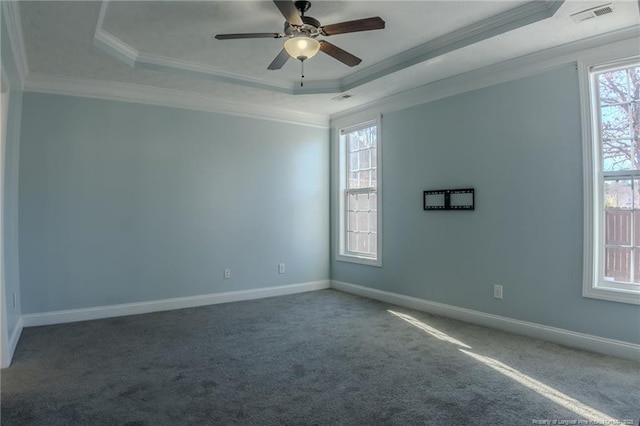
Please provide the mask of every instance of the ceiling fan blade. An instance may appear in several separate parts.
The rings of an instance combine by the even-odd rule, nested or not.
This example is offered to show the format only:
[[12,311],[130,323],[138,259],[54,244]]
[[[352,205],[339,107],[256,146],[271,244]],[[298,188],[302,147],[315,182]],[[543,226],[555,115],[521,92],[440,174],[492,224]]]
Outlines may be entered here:
[[333,44],[323,40],[320,40],[320,51],[351,67],[358,65],[362,60],[359,58],[334,45]]
[[269,70],[276,70],[281,69],[284,64],[286,63],[290,56],[285,49],[282,49],[281,51],[272,62],[268,67]]
[[374,17],[370,18],[367,18],[327,25],[320,28],[324,36],[329,36],[339,34],[356,32],[383,29],[385,28],[385,21],[378,17]]
[[219,34],[214,37],[219,40],[238,39],[261,38],[281,38],[283,34],[275,33],[241,33],[237,34]]
[[303,25],[303,22],[298,11],[293,1],[289,0],[272,0],[285,18],[288,23],[294,25]]

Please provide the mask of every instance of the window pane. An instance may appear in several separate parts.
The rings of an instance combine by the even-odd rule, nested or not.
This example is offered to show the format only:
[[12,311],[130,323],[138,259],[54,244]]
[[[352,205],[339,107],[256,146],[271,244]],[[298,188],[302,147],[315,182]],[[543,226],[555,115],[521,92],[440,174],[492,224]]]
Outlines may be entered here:
[[375,146],[376,132],[376,127],[370,127],[365,129],[361,130],[360,135],[361,136],[360,141],[360,149],[367,149]]
[[349,175],[349,180],[347,184],[347,188],[350,189],[357,188],[358,186],[359,172],[350,172]]
[[370,196],[370,207],[372,211],[377,211],[377,193],[371,193]]
[[348,196],[348,203],[347,210],[350,211],[356,211],[358,205],[357,194],[351,194],[351,192]]
[[629,108],[628,104],[620,104],[622,105],[608,106],[601,107],[601,121],[602,135],[603,139],[614,138],[628,138],[632,135],[630,133]]
[[635,269],[634,274],[634,283],[640,283],[640,273],[639,269],[640,261],[640,250],[634,249],[633,252]]
[[349,156],[349,171],[355,171],[359,170],[359,160],[358,162],[359,157],[358,153],[350,153]]
[[363,253],[369,253],[369,238],[367,233],[360,233],[358,234],[357,235],[357,242],[358,246],[357,251]]
[[636,66],[629,69],[628,74],[631,79],[630,83],[631,97],[631,101],[636,101],[640,100],[640,66]]
[[606,209],[614,208],[623,209],[631,209],[633,206],[633,199],[630,179],[622,179],[620,180],[609,180],[604,182],[604,204]]
[[600,74],[598,78],[598,84],[600,100],[602,105],[607,105],[629,101],[629,75],[634,72],[632,67],[631,69],[617,70]]
[[634,211],[634,227],[635,225],[634,232],[634,245],[636,246],[640,246],[640,211]]
[[358,227],[358,231],[367,233],[368,231],[369,233],[369,213],[367,212],[358,212],[357,215]]
[[358,146],[359,142],[358,137],[356,133],[349,133],[347,134],[348,144],[348,148],[350,152],[354,152],[358,150]]
[[358,210],[364,211],[368,211],[369,209],[369,194],[358,194]]
[[615,140],[603,141],[602,145],[603,161],[603,171],[609,171],[632,170],[638,169],[638,161],[636,157],[637,152],[632,143],[631,139],[623,139],[619,140]]
[[371,167],[371,163],[370,159],[371,155],[371,151],[369,150],[362,150],[364,151],[360,151],[360,168],[363,169],[368,169]]
[[640,67],[630,67],[625,69],[606,72],[598,74],[599,117],[601,132],[603,171],[636,170],[640,169],[640,150],[636,141],[640,135],[640,117],[636,89],[640,88],[640,82],[638,78],[640,74]]
[[605,248],[605,280],[628,282],[630,281],[631,261],[631,248]]
[[347,244],[348,244],[347,250],[352,252],[356,252],[358,250],[357,241],[357,234],[355,233],[349,232],[348,235],[348,240]]
[[367,188],[371,186],[370,175],[371,177],[371,173],[368,169],[367,171],[361,171],[360,174],[359,187],[363,188]]
[[370,214],[369,219],[370,217],[370,229],[372,233],[377,233],[377,212],[373,212],[373,210]]
[[357,214],[353,212],[349,212],[348,215],[348,219],[347,228],[348,232],[358,231],[357,230]]
[[370,250],[372,254],[377,254],[377,234],[372,234],[374,233],[370,234]]
[[610,245],[631,245],[631,239],[632,225],[631,227],[632,212],[628,210],[612,209],[605,209],[605,244]]

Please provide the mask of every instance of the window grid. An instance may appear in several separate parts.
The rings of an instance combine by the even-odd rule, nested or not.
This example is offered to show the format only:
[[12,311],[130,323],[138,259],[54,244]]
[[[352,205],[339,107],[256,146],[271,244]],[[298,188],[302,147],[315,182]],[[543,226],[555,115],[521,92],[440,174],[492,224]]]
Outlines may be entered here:
[[638,229],[638,223],[640,211],[637,192],[640,186],[640,182],[630,176],[625,177],[605,178],[605,187],[609,182],[617,185],[621,182],[628,182],[631,190],[631,208],[623,208],[617,207],[609,208],[605,207],[605,261],[604,276],[605,280],[633,283],[639,283],[640,277],[637,272],[640,249],[640,239],[636,233]]
[[378,239],[377,230],[377,125],[374,124],[342,132],[346,145],[346,188],[344,192],[345,218],[345,253],[375,259],[378,251],[377,243]]
[[602,189],[604,216],[603,220],[604,252],[601,277],[604,281],[636,286],[640,285],[640,236],[636,235],[640,228],[640,145],[639,141],[640,125],[640,106],[637,87],[640,83],[640,67],[636,65],[593,72],[594,93],[597,97],[597,119],[602,175]]
[[355,253],[374,257],[377,253],[377,209],[375,208],[377,200],[377,191],[374,189],[354,189],[345,191],[346,218],[347,242],[346,252],[354,254]]
[[347,190],[358,188],[377,188],[376,148],[377,130],[375,125],[358,130],[352,131],[346,134],[347,146],[347,159],[349,165],[347,175]]

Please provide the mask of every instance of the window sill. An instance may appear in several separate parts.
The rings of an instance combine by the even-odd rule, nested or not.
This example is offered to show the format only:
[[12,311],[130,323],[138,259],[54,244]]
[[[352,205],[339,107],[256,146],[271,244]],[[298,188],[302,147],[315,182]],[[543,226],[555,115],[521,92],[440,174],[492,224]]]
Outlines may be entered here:
[[585,297],[624,303],[640,305],[640,293],[602,287],[590,287],[583,289],[583,297]]
[[353,255],[347,255],[341,254],[336,256],[337,261],[359,264],[363,265],[381,267],[382,263],[381,259],[375,259],[364,257],[357,256]]

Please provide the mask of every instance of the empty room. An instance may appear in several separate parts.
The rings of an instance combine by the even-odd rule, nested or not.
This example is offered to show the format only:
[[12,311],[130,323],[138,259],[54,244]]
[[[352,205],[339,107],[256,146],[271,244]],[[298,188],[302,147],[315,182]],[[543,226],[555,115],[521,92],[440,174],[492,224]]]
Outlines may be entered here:
[[638,0],[368,1],[2,1],[0,26],[2,94],[0,168],[0,422],[5,425],[635,425],[640,423],[640,9]]

